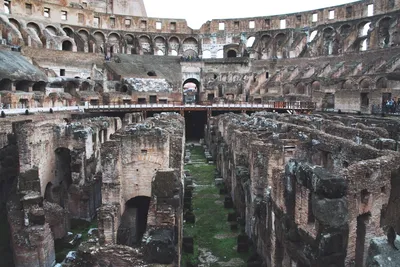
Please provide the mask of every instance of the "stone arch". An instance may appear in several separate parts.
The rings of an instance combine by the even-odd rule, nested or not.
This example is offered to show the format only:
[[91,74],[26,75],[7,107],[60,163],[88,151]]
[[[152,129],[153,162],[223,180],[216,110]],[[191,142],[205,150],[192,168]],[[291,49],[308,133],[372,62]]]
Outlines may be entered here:
[[[125,189],[124,196],[125,201],[138,196],[144,196],[151,197],[151,186],[152,180],[155,175],[156,171],[165,165],[162,163],[163,159],[152,159],[156,156],[148,155],[147,154],[148,158],[141,160],[140,159],[130,163],[125,164],[123,171],[123,184]],[[128,174],[130,175],[124,175],[125,173]]]
[[173,53],[172,51],[176,51],[176,55],[180,54],[179,53],[180,45],[180,40],[179,38],[175,36],[171,36],[168,40],[168,44],[169,52],[170,55],[175,55],[175,52]]
[[90,35],[88,31],[84,29],[80,29],[79,31],[78,29],[78,33],[81,38],[86,42],[89,40],[89,35]]
[[336,32],[334,28],[332,27],[327,27],[323,29],[323,55],[328,55],[337,54],[338,52],[338,48],[336,44],[336,47],[334,42],[336,33]]
[[123,211],[118,228],[117,235],[117,244],[122,245],[133,247],[140,244],[144,234],[147,229],[147,223],[151,197],[147,196],[137,196],[126,201],[125,205],[122,210]]
[[344,37],[347,37],[351,32],[351,28],[352,28],[350,24],[344,24],[340,26],[339,29],[340,34]]
[[249,36],[246,41],[246,47],[252,47],[254,43],[256,38],[254,37],[256,36]]
[[197,56],[198,54],[198,42],[196,38],[192,37],[189,37],[185,39],[184,38],[182,46],[183,54],[184,55],[186,55],[190,53],[186,52],[189,50],[193,50],[189,52],[191,53],[190,54],[194,54],[193,55],[193,56]]
[[90,91],[91,87],[90,83],[87,81],[83,81],[80,88],[81,91]]
[[[166,47],[166,42],[165,38],[161,36],[158,36],[154,38],[154,50],[155,54],[159,55],[165,55]],[[161,53],[162,51],[162,54]]]
[[19,21],[14,18],[9,18],[9,22],[13,25],[20,31],[21,27],[21,25]]
[[259,49],[261,59],[267,59],[271,57],[271,47],[273,39],[271,35],[270,34],[266,34],[262,36],[260,40]]
[[101,31],[95,31],[93,34],[94,39],[95,37],[96,42],[104,43],[105,41],[105,34]]
[[139,37],[139,41],[141,52],[141,54],[148,55],[152,55],[152,45],[150,37],[147,35],[142,35]]
[[108,35],[108,40],[110,41],[114,41],[118,40],[119,41],[121,39],[120,34],[119,34],[115,32],[110,32]]
[[44,200],[48,201],[49,202],[54,203],[55,201],[54,202],[53,191],[53,184],[50,182],[48,182],[45,188],[44,196]]
[[382,48],[389,46],[390,41],[391,37],[390,32],[390,26],[392,19],[391,17],[386,16],[378,21],[378,46]]
[[44,28],[52,35],[55,36],[57,36],[58,30],[53,25],[49,25]]
[[45,92],[46,90],[46,82],[42,81],[40,81],[33,84],[33,91],[41,92]]
[[73,44],[70,40],[66,40],[62,42],[62,50],[65,51],[73,51]]
[[388,86],[388,79],[386,77],[382,77],[378,79],[376,83],[376,88],[380,89],[381,88],[387,88]]
[[274,56],[278,58],[283,58],[285,57],[283,45],[287,37],[286,38],[286,34],[281,32],[276,35],[275,34],[274,43]]
[[92,50],[98,53],[104,53],[105,34],[101,31],[96,31],[93,33],[93,37],[96,43],[92,44],[93,48]]
[[35,33],[39,38],[40,38],[42,34],[41,35],[41,30],[38,24],[37,24],[33,22],[29,22],[27,25],[27,28],[31,30],[31,32]]
[[227,57],[229,58],[233,57],[237,57],[237,51],[234,49],[229,49],[227,52]]
[[371,22],[367,20],[368,21],[363,21],[358,24],[357,26],[358,32],[358,36],[361,37],[367,36],[370,28]]
[[63,28],[64,33],[65,31],[66,36],[70,37],[71,38],[75,37],[74,36],[74,30],[71,28],[66,26],[64,27]]
[[314,81],[311,83],[311,87],[313,91],[320,91],[321,89],[321,83],[318,81]]
[[355,84],[351,79],[347,79],[349,80],[344,81],[342,85],[342,89],[349,90],[355,89]]
[[135,37],[131,34],[126,34],[124,39],[125,39],[126,44],[129,45],[134,45],[134,43]]
[[31,84],[31,82],[27,80],[22,80],[17,82],[16,83],[16,89],[17,91],[21,91],[28,92],[29,90],[29,88]]
[[299,82],[296,86],[296,94],[298,94],[303,95],[307,93],[306,91],[306,87],[304,83],[303,82]]
[[121,38],[119,34],[114,32],[113,32],[108,35],[108,42],[110,46],[110,52],[111,54],[115,53],[119,53],[120,52],[119,50],[120,38]]
[[5,78],[1,80],[0,81],[0,91],[11,91],[12,89],[12,81],[10,79],[6,78]]
[[76,89],[80,86],[76,83],[71,81],[67,81],[69,82],[65,83],[64,88],[64,92],[68,93],[73,96],[74,95],[76,94]]
[[358,84],[359,84],[359,88],[362,89],[369,89],[371,87],[372,83],[371,79],[369,78],[364,78],[360,80]]
[[313,30],[315,31],[312,31],[309,37],[309,38],[308,42],[313,42],[313,41],[318,34],[318,30]]
[[183,102],[186,103],[198,103],[199,100],[200,84],[199,80],[195,78],[189,78],[185,80],[182,85],[183,89]]

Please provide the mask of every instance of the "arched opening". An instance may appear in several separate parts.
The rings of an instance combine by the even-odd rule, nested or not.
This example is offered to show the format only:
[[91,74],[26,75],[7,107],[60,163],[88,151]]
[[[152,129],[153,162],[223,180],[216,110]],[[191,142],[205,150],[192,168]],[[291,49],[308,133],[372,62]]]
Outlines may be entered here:
[[200,82],[196,79],[192,78],[188,78],[183,84],[183,103],[186,104],[194,104],[198,103],[199,99],[199,90]]
[[27,27],[32,31],[38,36],[42,35],[40,34],[41,32],[40,27],[35,23],[31,22],[27,24]]
[[157,53],[158,56],[164,56],[164,52],[162,50],[158,50]]
[[317,30],[313,31],[312,31],[309,37],[309,42],[312,42],[315,38],[317,36],[318,32]]
[[297,83],[296,89],[296,93],[302,95],[304,95],[306,92],[306,88],[304,84],[305,83],[299,83],[298,85]]
[[6,78],[7,79],[4,79],[0,80],[0,91],[11,91],[12,89],[12,82],[11,80]]
[[385,77],[381,77],[383,78],[379,78],[377,81],[376,86],[377,89],[383,88],[387,88],[388,84],[387,78]]
[[227,52],[227,56],[228,58],[237,57],[237,54],[235,50],[230,50]]
[[368,32],[370,28],[371,23],[369,22],[363,22],[361,23],[360,23],[358,27],[359,33],[359,37],[367,36],[368,34]]
[[53,192],[53,185],[50,181],[46,186],[44,197],[44,201],[45,200],[49,202],[54,203]]
[[134,45],[134,39],[133,35],[128,34],[126,35],[125,36],[125,40],[128,45]]
[[252,47],[255,41],[255,37],[253,36],[248,38],[246,43],[246,47]]
[[20,23],[16,20],[12,18],[9,18],[9,22],[12,24],[20,31]]
[[143,55],[152,55],[152,47],[150,38],[146,36],[141,36],[139,39],[141,50]]
[[173,56],[178,56],[178,52],[175,50],[171,50],[170,55]]
[[90,83],[86,81],[84,81],[81,85],[81,91],[89,91],[91,86],[90,87]]
[[74,34],[74,31],[70,28],[67,27],[63,28],[63,30],[68,37],[73,38]]
[[47,26],[45,29],[52,35],[55,36],[57,35],[57,31],[55,27],[53,26],[49,26],[51,25]]
[[62,50],[65,51],[72,51],[73,49],[73,45],[71,41],[67,40],[65,40],[62,44]]
[[27,80],[21,80],[23,81],[18,81],[16,84],[16,89],[17,91],[21,91],[28,92],[29,90],[29,89],[31,82]]
[[65,84],[64,91],[65,93],[69,93],[70,95],[74,95],[76,94],[76,90],[78,87],[78,85],[71,81],[70,81]]
[[188,37],[190,38],[186,38],[183,42],[183,49],[184,53],[183,54],[184,56],[188,56],[197,57],[198,55],[198,43],[196,39],[192,37]]
[[84,30],[80,30],[78,33],[81,38],[85,41],[88,41],[89,39],[89,34],[88,32]]
[[379,42],[379,46],[382,47],[386,47],[389,45],[390,39],[390,31],[389,33],[391,19],[390,17],[386,17],[381,20],[380,19],[378,30]]
[[146,231],[147,225],[147,220],[150,203],[150,197],[139,196],[128,200],[125,204],[125,210],[121,217],[121,222],[117,234],[117,244],[129,246],[133,247],[134,246],[140,245],[143,235]]
[[41,92],[45,92],[46,88],[46,82],[42,81],[38,81],[40,82],[36,82],[33,86],[33,91]]
[[72,183],[71,164],[71,154],[69,148],[60,147],[55,150],[56,158],[56,164],[55,173],[54,186],[52,191],[53,197],[54,202],[59,204],[63,209],[68,200],[68,196],[67,191],[69,187]]
[[127,85],[123,85],[121,88],[121,92],[126,93],[128,92],[128,86]]

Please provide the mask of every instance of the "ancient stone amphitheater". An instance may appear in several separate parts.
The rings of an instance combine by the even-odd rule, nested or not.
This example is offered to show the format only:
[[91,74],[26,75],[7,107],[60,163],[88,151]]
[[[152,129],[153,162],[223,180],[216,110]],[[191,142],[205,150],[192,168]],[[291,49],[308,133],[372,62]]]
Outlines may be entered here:
[[[154,266],[202,266],[325,267],[400,266],[400,202],[400,0],[366,0],[305,12],[264,17],[217,19],[205,22],[200,29],[191,29],[183,19],[148,18],[143,0],[60,0],[0,0],[0,267],[91,266],[95,267]],[[238,243],[217,261],[197,260],[206,254],[198,234],[188,231],[208,219],[200,215],[196,199],[202,187],[216,184],[225,206],[229,210],[227,226]],[[212,180],[202,186],[186,167],[199,149],[205,153],[205,164],[216,167]],[[228,261],[231,251],[250,254],[247,261]],[[221,239],[212,238],[208,244],[222,243]],[[209,193],[204,199],[220,196]],[[208,258],[218,253],[210,250]]]

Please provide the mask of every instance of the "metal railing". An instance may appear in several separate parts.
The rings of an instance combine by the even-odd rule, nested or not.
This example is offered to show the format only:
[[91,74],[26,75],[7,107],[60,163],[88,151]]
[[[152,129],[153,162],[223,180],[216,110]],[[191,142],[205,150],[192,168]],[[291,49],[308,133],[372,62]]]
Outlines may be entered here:
[[203,102],[196,104],[183,104],[182,102],[162,103],[151,103],[147,104],[143,103],[127,104],[91,105],[87,103],[83,106],[48,107],[38,107],[16,108],[4,108],[0,107],[0,112],[4,112],[6,115],[23,114],[27,112],[32,113],[46,113],[50,112],[73,111],[84,112],[85,110],[89,111],[102,110],[131,109],[135,110],[146,109],[167,109],[171,108],[180,109],[190,108],[197,109],[244,109],[269,110],[273,109],[280,110],[278,109],[293,110],[314,110],[317,105],[313,102],[282,102],[255,103],[241,102],[243,103],[219,103]]
[[203,102],[196,104],[184,104],[180,102],[164,103],[145,103],[123,104],[94,105],[89,105],[84,108],[90,110],[101,109],[145,109],[168,108],[209,108],[248,109],[279,109],[302,110],[311,110],[315,109],[316,105],[314,102],[287,102],[277,101],[279,102],[255,103],[250,103],[246,102],[238,103],[219,103]]

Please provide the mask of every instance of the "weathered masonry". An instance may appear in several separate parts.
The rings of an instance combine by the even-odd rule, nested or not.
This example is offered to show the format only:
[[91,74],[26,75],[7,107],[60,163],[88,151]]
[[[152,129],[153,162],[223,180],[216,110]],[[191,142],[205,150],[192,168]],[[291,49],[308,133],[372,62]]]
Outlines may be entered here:
[[303,116],[281,115],[270,113],[257,113],[251,116],[245,115],[222,115],[212,119],[206,129],[206,141],[211,150],[229,193],[241,218],[245,221],[246,234],[252,239],[267,266],[392,266],[389,260],[385,257],[397,259],[397,251],[393,249],[385,238],[381,241],[374,237],[384,236],[389,226],[399,231],[398,205],[397,201],[399,173],[398,133],[399,121],[394,119],[343,117],[324,115]]

